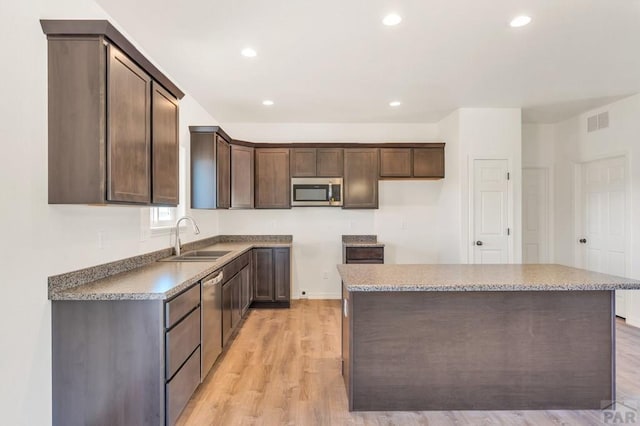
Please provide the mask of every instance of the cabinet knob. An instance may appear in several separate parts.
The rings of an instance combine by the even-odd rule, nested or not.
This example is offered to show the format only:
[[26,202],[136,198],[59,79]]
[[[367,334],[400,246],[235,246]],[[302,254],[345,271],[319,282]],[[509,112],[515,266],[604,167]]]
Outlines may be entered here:
[[482,246],[483,244],[483,242],[481,241],[477,241],[474,243],[478,246]]

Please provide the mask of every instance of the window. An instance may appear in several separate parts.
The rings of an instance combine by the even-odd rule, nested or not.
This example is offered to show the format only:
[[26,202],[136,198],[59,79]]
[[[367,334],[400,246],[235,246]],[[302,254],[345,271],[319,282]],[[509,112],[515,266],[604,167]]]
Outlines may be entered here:
[[180,204],[176,207],[154,207],[150,208],[149,226],[152,231],[157,231],[161,232],[165,230],[169,230],[174,226],[177,219],[185,215],[186,207],[186,157],[185,148],[180,145],[179,152],[179,194]]
[[174,225],[177,219],[177,208],[173,207],[154,207],[149,210],[151,215],[150,220],[151,228],[159,228],[170,227]]

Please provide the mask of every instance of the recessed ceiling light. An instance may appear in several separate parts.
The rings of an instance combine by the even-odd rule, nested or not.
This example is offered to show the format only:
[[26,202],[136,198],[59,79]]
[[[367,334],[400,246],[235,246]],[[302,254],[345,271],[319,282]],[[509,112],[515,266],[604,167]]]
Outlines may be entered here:
[[399,24],[402,20],[402,19],[399,15],[392,13],[393,14],[386,15],[383,19],[383,24],[387,26],[394,26]]
[[389,106],[393,107],[397,107],[401,105],[401,102],[399,101],[391,101],[389,104]]
[[274,105],[274,102],[271,100],[266,100],[262,101],[262,103],[264,106],[270,106]]
[[532,18],[528,16],[524,15],[523,15],[515,17],[510,23],[510,26],[516,28],[525,26],[531,22]]
[[248,48],[244,48],[241,52],[242,55],[246,57],[253,57],[257,56],[257,53],[254,49],[250,48],[246,47]]

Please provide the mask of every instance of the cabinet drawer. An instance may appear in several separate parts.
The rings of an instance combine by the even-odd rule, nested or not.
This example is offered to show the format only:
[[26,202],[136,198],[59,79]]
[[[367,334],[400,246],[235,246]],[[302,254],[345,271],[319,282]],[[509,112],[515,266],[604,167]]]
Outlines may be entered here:
[[198,284],[180,294],[165,304],[165,325],[167,329],[173,326],[176,322],[182,318],[200,303],[200,284]]
[[251,252],[248,252],[241,255],[223,267],[224,279],[227,281],[237,274],[240,271],[249,264],[251,256]]
[[201,314],[200,308],[197,308],[181,321],[172,329],[166,333],[166,340],[165,344],[166,356],[166,378],[170,379],[187,358],[200,343],[201,330],[200,326]]
[[200,382],[200,371],[201,359],[200,348],[198,348],[180,370],[166,386],[166,424],[170,426],[175,424],[183,409]]
[[354,260],[384,260],[384,247],[346,247],[346,258],[347,262]]

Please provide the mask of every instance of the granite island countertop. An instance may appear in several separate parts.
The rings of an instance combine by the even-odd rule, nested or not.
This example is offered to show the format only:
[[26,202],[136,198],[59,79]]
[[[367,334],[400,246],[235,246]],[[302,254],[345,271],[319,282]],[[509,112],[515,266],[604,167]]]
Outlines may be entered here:
[[153,262],[143,266],[78,286],[51,292],[49,300],[162,300],[170,298],[210,274],[216,271],[242,254],[254,248],[269,247],[291,247],[292,243],[288,242],[256,241],[224,242],[202,247],[198,250],[225,251],[230,252],[215,261],[172,262],[162,261]]
[[640,281],[588,271],[560,265],[546,264],[528,264],[480,265],[458,264],[445,265],[425,264],[383,264],[371,265],[339,264],[337,268],[346,289],[351,292],[402,291],[571,291],[640,289]]

